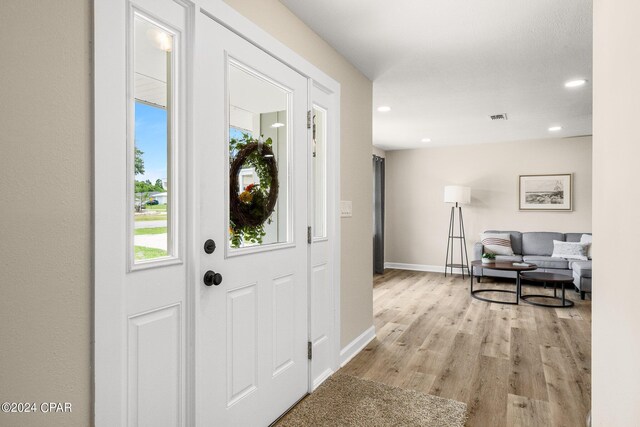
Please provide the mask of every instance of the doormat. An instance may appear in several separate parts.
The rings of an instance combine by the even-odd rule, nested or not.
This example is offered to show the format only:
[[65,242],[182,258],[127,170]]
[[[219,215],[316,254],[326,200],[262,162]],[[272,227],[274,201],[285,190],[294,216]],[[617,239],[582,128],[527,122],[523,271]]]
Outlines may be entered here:
[[295,406],[274,425],[279,427],[338,426],[362,426],[370,427],[396,426],[463,427],[466,419],[466,404],[457,401],[426,394],[417,391],[403,389],[342,374],[335,374],[321,385],[318,389]]

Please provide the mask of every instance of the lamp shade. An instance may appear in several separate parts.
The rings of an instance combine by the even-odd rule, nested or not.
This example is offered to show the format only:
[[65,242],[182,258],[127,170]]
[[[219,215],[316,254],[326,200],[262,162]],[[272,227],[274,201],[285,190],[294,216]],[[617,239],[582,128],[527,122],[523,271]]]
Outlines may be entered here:
[[444,203],[451,203],[470,204],[471,198],[471,191],[470,187],[458,186],[445,186],[444,191]]

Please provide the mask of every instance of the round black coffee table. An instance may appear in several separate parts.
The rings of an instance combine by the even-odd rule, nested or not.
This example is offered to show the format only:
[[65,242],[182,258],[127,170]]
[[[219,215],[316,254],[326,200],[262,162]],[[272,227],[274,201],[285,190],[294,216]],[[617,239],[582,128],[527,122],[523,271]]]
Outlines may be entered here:
[[[520,278],[523,271],[529,271],[537,269],[537,265],[529,263],[518,263],[502,261],[498,261],[490,263],[483,263],[481,260],[471,261],[470,281],[471,279],[470,293],[473,298],[487,302],[516,305],[519,303],[521,284]],[[512,271],[516,272],[516,290],[494,289],[489,288],[481,289],[473,289],[473,273],[474,267],[479,267],[496,270],[508,271]],[[516,295],[515,301],[507,301],[495,300],[483,297],[478,295],[485,292],[494,292],[511,293]]]
[[[573,277],[562,274],[542,272],[526,272],[521,275],[521,279],[546,284],[553,284],[554,288],[554,295],[552,296],[538,294],[520,295],[520,298],[525,302],[532,305],[547,307],[565,308],[574,306],[574,302],[565,298],[565,285],[569,284],[573,285]],[[531,301],[527,300],[530,298],[540,298],[557,300],[561,302],[560,304],[553,304]],[[557,285],[561,284],[561,297],[557,297]]]

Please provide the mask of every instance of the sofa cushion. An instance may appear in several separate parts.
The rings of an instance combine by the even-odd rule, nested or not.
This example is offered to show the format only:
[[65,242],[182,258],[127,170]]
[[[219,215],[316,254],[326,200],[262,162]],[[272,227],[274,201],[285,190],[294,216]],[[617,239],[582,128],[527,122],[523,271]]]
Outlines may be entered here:
[[569,242],[580,242],[583,234],[588,234],[590,235],[592,233],[567,233],[566,232],[564,241]]
[[504,255],[510,256],[514,254],[511,244],[510,235],[506,233],[482,233],[480,237],[485,253],[491,254]]
[[511,244],[514,254],[522,254],[522,233],[517,231],[508,231],[492,230],[488,230],[484,233],[501,233],[510,234],[511,238]]
[[592,261],[574,261],[572,264],[572,268],[573,272],[581,277],[592,278]]
[[552,256],[553,257],[568,259],[581,260],[588,261],[587,252],[588,254],[589,245],[588,243],[572,242],[567,242],[554,240],[554,250]]
[[587,243],[589,244],[588,253],[588,259],[592,259],[592,235],[590,234],[583,234],[581,237],[580,242],[583,243]]
[[561,258],[555,258],[550,256],[530,255],[526,255],[522,257],[524,262],[529,262],[535,264],[540,268],[561,269],[569,269],[568,260]]
[[524,258],[520,255],[513,255],[509,256],[505,255],[496,255],[496,261],[505,262],[522,262]]
[[547,232],[528,232],[526,233],[522,233],[522,255],[532,255],[551,256],[553,252],[553,240],[564,241],[565,237],[563,233]]

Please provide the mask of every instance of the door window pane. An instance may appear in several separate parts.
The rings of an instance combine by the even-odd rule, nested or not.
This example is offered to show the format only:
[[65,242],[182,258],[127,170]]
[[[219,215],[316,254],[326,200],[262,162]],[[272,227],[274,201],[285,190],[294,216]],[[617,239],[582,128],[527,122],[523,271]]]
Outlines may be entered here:
[[312,143],[313,191],[313,200],[314,206],[313,210],[314,220],[312,229],[314,238],[323,238],[327,236],[326,231],[326,181],[327,149],[326,136],[327,128],[326,124],[327,120],[327,111],[315,105],[313,111],[313,126],[312,130],[313,134]]
[[133,230],[134,258],[136,263],[167,257],[171,254],[170,242],[171,230],[169,218],[172,196],[169,169],[171,134],[171,71],[174,37],[165,30],[137,14],[134,20],[134,46],[133,53],[134,75],[133,84],[134,106],[134,183]]
[[266,78],[230,61],[228,78],[229,100],[229,159],[230,187],[229,210],[229,246],[235,248],[281,243],[290,241],[290,210],[288,188],[288,168],[290,127],[289,122],[289,92]]

